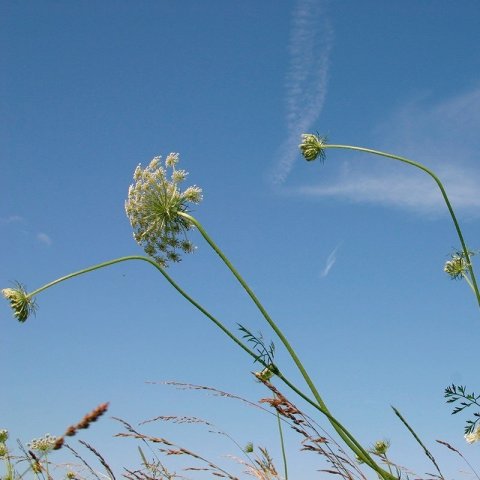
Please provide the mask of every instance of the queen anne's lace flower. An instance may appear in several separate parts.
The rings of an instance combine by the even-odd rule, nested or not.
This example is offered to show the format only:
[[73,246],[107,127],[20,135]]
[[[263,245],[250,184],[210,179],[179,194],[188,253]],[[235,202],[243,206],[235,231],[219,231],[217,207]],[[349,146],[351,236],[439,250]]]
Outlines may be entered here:
[[4,297],[9,301],[15,317],[21,322],[26,321],[28,317],[31,313],[35,313],[36,307],[35,302],[33,298],[29,297],[25,289],[21,284],[17,283],[17,288],[6,288],[1,291]]
[[307,161],[313,161],[319,157],[323,161],[325,157],[325,138],[312,134],[302,134],[302,142],[299,146],[302,154]]
[[[450,260],[446,262],[444,268],[444,272],[448,274],[452,279],[461,279],[468,269],[469,265],[465,257],[464,252],[458,252],[453,254]],[[468,252],[469,256],[473,256],[475,252]]]
[[480,441],[480,425],[478,425],[473,432],[469,433],[464,436],[466,441],[471,444],[476,442]]
[[[202,190],[196,186],[191,186],[182,192],[178,185],[187,178],[188,172],[176,169],[180,156],[174,152],[167,156],[163,167],[161,163],[161,157],[156,157],[143,170],[139,164],[134,173],[135,183],[130,186],[127,200],[125,204],[126,212],[134,231],[134,238],[144,249],[147,255],[152,257],[163,267],[167,266],[169,261],[177,262],[181,260],[180,252],[191,253],[195,248],[185,235],[194,225],[179,213],[188,213],[188,203],[197,204],[202,201]],[[171,175],[167,179],[167,172],[169,168],[173,169]]]
[[36,451],[44,453],[48,453],[49,451],[53,450],[55,446],[58,438],[47,433],[45,436],[38,439],[33,439],[28,445],[30,449]]

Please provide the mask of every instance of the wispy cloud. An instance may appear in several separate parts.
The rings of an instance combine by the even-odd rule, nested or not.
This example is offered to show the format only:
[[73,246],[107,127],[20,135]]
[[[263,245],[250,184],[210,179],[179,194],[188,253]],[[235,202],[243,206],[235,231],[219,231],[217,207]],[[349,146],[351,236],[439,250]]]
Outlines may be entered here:
[[1,217],[0,220],[0,225],[8,225],[14,223],[24,222],[24,218],[18,215],[11,215],[7,217]]
[[275,166],[271,178],[274,184],[280,184],[284,183],[292,169],[294,161],[298,156],[298,147],[300,135],[311,129],[313,124],[320,114],[324,104],[327,89],[329,58],[333,42],[333,30],[325,13],[324,2],[320,0],[299,0],[293,13],[291,34],[289,44],[290,63],[286,80],[286,116],[287,138],[280,148],[279,153],[279,161]]
[[33,233],[36,231],[30,227],[28,219],[18,215],[11,215],[4,217],[0,217],[0,226],[4,226],[5,228],[9,228],[16,231],[20,231],[24,235],[35,240],[40,243],[47,246],[51,246],[53,242],[51,237],[47,233],[43,232]]
[[[480,87],[469,91],[441,101],[431,102],[428,97],[412,101],[395,112],[374,129],[373,137],[377,147],[421,162],[434,171],[443,182],[454,207],[462,209],[477,216],[480,211],[480,170],[478,166],[480,147]],[[418,213],[436,214],[445,210],[444,202],[437,186],[431,178],[418,170],[399,163],[371,157],[367,161],[365,157],[358,154],[344,152],[345,158],[335,177],[321,183],[299,188],[299,192],[307,195],[335,197],[349,201],[373,203],[413,210]]]
[[37,240],[47,246],[51,246],[52,244],[52,240],[50,236],[45,233],[41,232],[36,235]]
[[337,245],[334,249],[329,255],[326,260],[325,265],[323,269],[320,274],[322,278],[326,277],[330,272],[330,271],[336,262],[337,258],[337,252],[340,246],[341,245]]

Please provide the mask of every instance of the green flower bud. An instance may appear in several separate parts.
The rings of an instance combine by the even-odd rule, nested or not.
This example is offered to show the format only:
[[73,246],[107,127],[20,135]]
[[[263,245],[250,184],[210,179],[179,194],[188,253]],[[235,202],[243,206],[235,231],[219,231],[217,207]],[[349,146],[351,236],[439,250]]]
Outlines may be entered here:
[[[452,279],[461,279],[468,270],[469,265],[465,257],[465,253],[463,252],[457,252],[452,255],[450,260],[446,262],[444,268],[444,272],[448,274]],[[469,256],[473,256],[474,252],[469,251]]]
[[252,453],[254,451],[254,447],[252,442],[248,442],[244,449],[244,452],[247,453]]
[[21,322],[25,322],[31,313],[35,313],[36,307],[35,302],[27,293],[24,287],[19,283],[17,283],[17,288],[6,288],[1,291],[4,297],[8,300],[13,311],[14,316]]
[[7,446],[3,443],[0,443],[0,458],[4,458],[8,456],[8,450]]
[[390,442],[386,440],[381,440],[376,442],[375,443],[371,452],[378,455],[385,455],[387,451],[390,446]]
[[9,435],[7,430],[5,429],[1,429],[0,432],[0,443],[5,443],[8,439]]
[[320,137],[313,134],[302,134],[302,142],[299,146],[302,154],[307,161],[312,161],[318,158],[318,156],[322,162],[325,158],[325,147],[324,147],[326,139],[325,137]]

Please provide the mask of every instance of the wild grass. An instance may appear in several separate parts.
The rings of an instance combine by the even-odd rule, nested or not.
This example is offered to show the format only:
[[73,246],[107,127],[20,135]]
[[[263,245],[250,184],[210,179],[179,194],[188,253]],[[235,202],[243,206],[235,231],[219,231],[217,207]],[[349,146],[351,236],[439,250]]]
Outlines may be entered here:
[[[122,262],[139,260],[153,266],[182,297],[212,322],[238,347],[263,368],[256,376],[270,394],[256,403],[276,416],[281,449],[280,467],[265,447],[238,448],[241,453],[236,462],[244,467],[244,474],[261,479],[288,479],[288,455],[283,438],[285,426],[299,435],[301,450],[316,454],[321,461],[317,471],[347,479],[366,478],[366,472],[384,480],[419,478],[389,458],[389,442],[380,439],[370,448],[364,446],[340,420],[332,414],[317,386],[286,336],[244,279],[197,218],[191,214],[191,204],[198,205],[202,199],[202,190],[195,185],[184,189],[180,186],[187,176],[187,171],[178,169],[179,155],[171,153],[164,162],[156,156],[146,168],[136,167],[134,174],[134,183],[130,186],[125,207],[137,243],[143,247],[146,256],[131,255],[109,260],[58,278],[29,293],[21,283],[1,291],[9,302],[15,318],[23,324],[37,309],[36,296],[61,282]],[[284,373],[285,366],[276,363],[274,342],[265,343],[262,336],[256,336],[245,326],[239,325],[240,333],[232,331],[200,303],[189,295],[166,271],[167,264],[181,261],[181,254],[192,253],[195,248],[186,235],[194,228],[232,275],[252,302],[271,333],[284,349],[301,379],[300,385],[292,382]],[[5,480],[19,480],[28,472],[43,480],[51,480],[50,453],[65,447],[97,478],[116,478],[108,463],[96,448],[82,440],[80,445],[94,455],[104,470],[100,475],[65,440],[91,425],[106,411],[108,405],[102,404],[59,437],[46,436],[32,441],[27,448],[20,444],[21,455],[15,458],[7,445],[8,432],[0,430],[0,453],[5,463]],[[211,461],[201,454],[167,439],[144,433],[124,420],[116,419],[125,429],[117,437],[132,439],[140,443],[138,450],[141,460],[139,468],[126,468],[121,474],[131,480],[184,477],[171,472],[164,463],[165,457],[180,457],[196,462],[195,466],[184,466],[180,475],[197,473],[212,477],[239,478],[227,467]],[[325,138],[310,134],[304,134],[300,149],[306,160],[324,159],[327,148],[358,151],[403,163],[427,173],[437,185],[450,215],[461,247],[445,265],[444,270],[451,278],[465,279],[480,308],[480,292],[476,279],[472,258],[475,254],[467,245],[455,213],[442,183],[436,175],[424,165],[397,155],[356,146],[329,144]],[[448,402],[459,402],[453,413],[458,413],[471,406],[479,406],[480,396],[466,392],[466,387],[452,385],[445,392]],[[436,473],[426,474],[426,478],[444,479],[440,465],[414,429],[397,409],[393,410],[423,451]],[[465,439],[470,443],[480,441],[480,413],[474,412],[474,419],[467,421]],[[329,435],[311,418],[302,412],[304,407],[312,407],[333,431]],[[172,417],[158,416],[155,422],[202,423],[192,417]],[[287,398],[293,391],[303,403],[303,407],[293,403]],[[450,452],[462,454],[445,442],[441,442]],[[80,471],[66,472],[72,478],[80,478]],[[149,461],[143,451],[148,447],[153,457]],[[289,392],[284,394],[274,382],[278,383]],[[28,466],[23,474],[18,468],[23,464]],[[224,392],[226,398],[235,398]]]
[[[1,475],[2,480],[117,480],[121,478],[132,480],[157,480],[223,478],[231,480],[254,478],[261,480],[286,480],[288,474],[279,449],[255,444],[251,441],[242,443],[210,421],[195,416],[183,415],[160,415],[140,421],[135,425],[123,419],[115,417],[109,418],[120,426],[120,430],[114,437],[133,443],[128,464],[115,468],[109,464],[107,453],[83,439],[77,439],[77,446],[71,444],[80,431],[89,428],[107,412],[108,404],[103,403],[87,414],[80,421],[68,427],[62,435],[57,437],[49,435],[25,444],[18,442],[18,454],[8,445],[9,436],[5,429],[0,432],[0,457],[4,462],[4,471]],[[163,382],[180,390],[198,391],[235,402],[235,408],[248,407],[271,417],[273,428],[276,415],[281,425],[280,432],[288,430],[296,436],[297,444],[286,451],[286,463],[292,455],[310,455],[301,478],[323,478],[331,476],[348,480],[365,480],[369,478],[362,461],[349,455],[330,433],[285,396],[277,387],[257,373],[255,378],[265,386],[267,395],[256,402],[213,387],[179,382]],[[219,436],[225,439],[224,445],[230,445],[230,449],[213,460],[204,453],[185,444],[180,444],[163,435],[166,424],[181,425],[200,425],[206,429],[205,436]],[[428,458],[437,469],[437,473],[417,474],[400,465],[389,457],[390,442],[379,439],[368,451],[379,460],[380,464],[399,479],[412,480],[444,479],[436,460],[423,444]],[[445,441],[436,441],[462,460],[470,472],[465,478],[474,477],[480,480],[480,476],[460,451]],[[70,455],[71,461],[55,462],[56,452],[62,449]],[[142,430],[147,425],[156,429],[161,435],[153,435]]]

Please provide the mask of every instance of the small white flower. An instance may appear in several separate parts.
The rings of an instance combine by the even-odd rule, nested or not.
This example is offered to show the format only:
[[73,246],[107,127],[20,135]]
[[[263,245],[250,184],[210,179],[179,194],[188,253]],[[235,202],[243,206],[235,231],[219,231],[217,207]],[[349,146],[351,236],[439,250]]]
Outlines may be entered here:
[[33,439],[28,445],[31,450],[35,450],[39,452],[46,453],[54,449],[58,438],[47,433],[44,437],[37,439]]
[[464,436],[466,441],[470,444],[480,441],[480,425],[478,425],[473,432],[469,433]]
[[179,161],[179,154],[177,153],[170,153],[167,157],[165,161],[166,166],[169,167],[174,167]]

